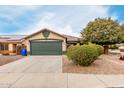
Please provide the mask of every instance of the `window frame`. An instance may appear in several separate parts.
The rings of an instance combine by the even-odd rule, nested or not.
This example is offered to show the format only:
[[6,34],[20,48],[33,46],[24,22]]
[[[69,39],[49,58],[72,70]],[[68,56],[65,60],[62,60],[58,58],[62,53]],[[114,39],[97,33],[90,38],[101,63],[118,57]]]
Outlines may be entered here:
[[9,50],[9,44],[3,43],[4,44],[0,43],[0,48],[1,52],[3,50]]

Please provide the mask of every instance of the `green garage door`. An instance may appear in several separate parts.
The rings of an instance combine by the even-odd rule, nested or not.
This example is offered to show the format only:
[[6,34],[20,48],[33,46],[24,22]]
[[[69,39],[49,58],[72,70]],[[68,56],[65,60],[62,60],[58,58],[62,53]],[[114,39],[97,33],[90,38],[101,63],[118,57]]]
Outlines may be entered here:
[[62,41],[31,41],[30,45],[30,49],[31,55],[62,55]]

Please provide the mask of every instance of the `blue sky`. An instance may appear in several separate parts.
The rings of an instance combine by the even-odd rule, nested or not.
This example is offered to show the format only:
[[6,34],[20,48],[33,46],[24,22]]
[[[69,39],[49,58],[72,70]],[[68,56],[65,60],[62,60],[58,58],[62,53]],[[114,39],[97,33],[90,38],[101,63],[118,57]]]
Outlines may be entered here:
[[80,6],[78,5],[70,6],[72,5],[64,6],[59,6],[61,5],[55,6],[15,6],[2,6],[1,4],[0,9],[0,34],[4,34],[10,35],[17,34],[21,34],[25,35],[26,34],[30,34],[35,32],[41,29],[46,28],[53,30],[58,33],[71,35],[78,36],[80,35],[80,31],[86,26],[89,21],[94,19],[95,18],[99,17],[103,18],[107,17],[111,17],[114,19],[120,20],[119,21],[120,23],[124,23],[124,16],[123,14],[124,6],[88,6],[84,5]]

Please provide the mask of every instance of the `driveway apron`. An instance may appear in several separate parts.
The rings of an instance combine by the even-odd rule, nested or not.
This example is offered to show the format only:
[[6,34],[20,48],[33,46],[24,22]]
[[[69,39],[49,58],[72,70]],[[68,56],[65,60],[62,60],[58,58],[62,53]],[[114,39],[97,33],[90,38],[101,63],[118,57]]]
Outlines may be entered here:
[[29,56],[27,57],[26,57],[22,59],[16,61],[2,66],[0,68],[0,73],[40,73],[38,72],[43,73],[61,73],[62,71],[62,56]]

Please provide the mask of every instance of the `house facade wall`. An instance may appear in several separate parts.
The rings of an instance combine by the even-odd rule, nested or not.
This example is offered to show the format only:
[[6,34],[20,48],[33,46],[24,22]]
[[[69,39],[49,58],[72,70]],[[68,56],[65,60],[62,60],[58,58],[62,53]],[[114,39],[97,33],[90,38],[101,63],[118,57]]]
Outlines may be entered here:
[[8,42],[6,43],[4,42],[0,44],[3,46],[0,46],[0,54],[6,54],[4,55],[12,54],[16,54],[16,46],[17,44],[9,42],[8,44]]
[[[45,39],[42,33],[38,33],[40,34],[37,34],[26,39],[21,43],[25,45],[26,45],[28,53],[29,51],[30,53],[30,40],[41,39]],[[48,39],[58,39],[63,40],[62,45],[62,50],[65,51],[66,51],[66,38],[60,36],[51,32],[50,31],[50,35],[49,33]]]
[[14,49],[13,48],[13,44],[8,44],[8,50],[12,52]]

